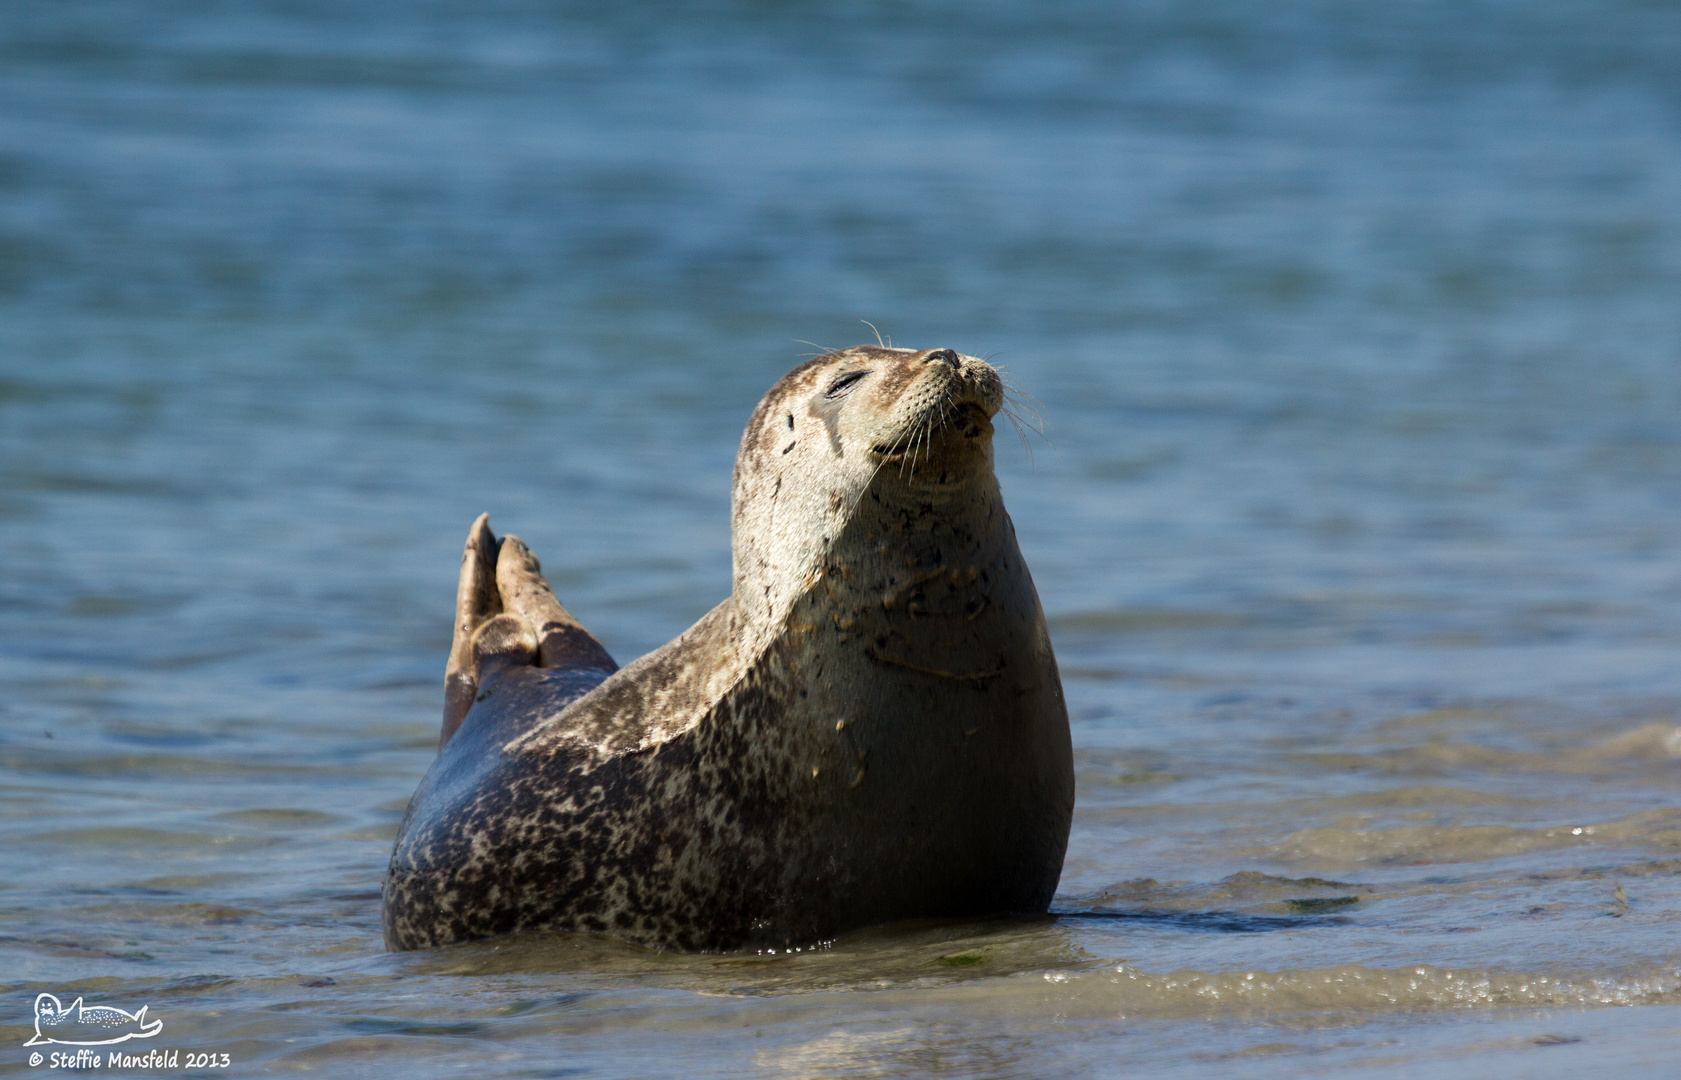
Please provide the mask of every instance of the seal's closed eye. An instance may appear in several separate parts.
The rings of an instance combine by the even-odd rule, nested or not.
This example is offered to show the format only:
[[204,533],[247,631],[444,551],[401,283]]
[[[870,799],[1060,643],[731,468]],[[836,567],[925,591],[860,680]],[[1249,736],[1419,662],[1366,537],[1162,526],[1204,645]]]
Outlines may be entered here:
[[833,399],[839,398],[850,392],[855,385],[871,372],[863,370],[845,374],[836,379],[829,387],[826,392],[826,397]]

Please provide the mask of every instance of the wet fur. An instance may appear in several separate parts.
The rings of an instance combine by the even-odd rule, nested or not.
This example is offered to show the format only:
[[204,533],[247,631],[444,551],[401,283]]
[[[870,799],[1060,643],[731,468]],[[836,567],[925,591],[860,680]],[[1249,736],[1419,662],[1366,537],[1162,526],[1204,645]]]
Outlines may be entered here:
[[[721,950],[814,943],[855,927],[896,919],[1046,910],[1060,874],[1074,798],[1066,709],[1042,614],[991,469],[991,419],[1002,400],[996,372],[980,361],[950,353],[863,347],[825,355],[794,370],[767,393],[749,422],[737,461],[733,499],[733,594],[672,643],[614,673],[607,655],[581,646],[546,666],[542,633],[522,635],[505,612],[479,624],[471,663],[452,652],[451,686],[475,686],[471,708],[421,783],[400,831],[384,890],[384,929],[390,949],[422,948],[533,927],[602,931],[664,948]],[[836,378],[867,370],[850,394],[829,395]],[[482,571],[467,567],[462,588],[482,591]],[[495,576],[517,588],[524,579],[503,566]]]

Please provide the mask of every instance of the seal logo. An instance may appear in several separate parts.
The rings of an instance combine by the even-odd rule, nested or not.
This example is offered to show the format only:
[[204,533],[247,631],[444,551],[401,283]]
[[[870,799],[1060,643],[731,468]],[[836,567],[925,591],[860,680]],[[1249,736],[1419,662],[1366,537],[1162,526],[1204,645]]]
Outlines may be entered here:
[[36,998],[34,1010],[35,1036],[23,1045],[28,1046],[49,1043],[80,1046],[109,1045],[157,1035],[163,1027],[161,1020],[145,1021],[149,1006],[144,1006],[134,1013],[110,1006],[85,1006],[79,997],[69,1006],[64,1006],[56,996],[43,992]]
[[988,363],[954,351],[861,346],[823,355],[796,368],[769,390],[749,419],[738,453],[732,487],[732,595],[668,645],[622,668],[557,601],[532,554],[517,537],[494,538],[484,516],[473,525],[463,557],[439,753],[408,806],[384,884],[382,914],[388,948],[424,948],[530,928],[601,932],[663,948],[690,950],[805,947],[858,927],[900,920],[1046,911],[1060,876],[1074,803],[1071,740],[1062,690],[1041,607],[993,473],[992,420],[1005,404],[1002,379]]

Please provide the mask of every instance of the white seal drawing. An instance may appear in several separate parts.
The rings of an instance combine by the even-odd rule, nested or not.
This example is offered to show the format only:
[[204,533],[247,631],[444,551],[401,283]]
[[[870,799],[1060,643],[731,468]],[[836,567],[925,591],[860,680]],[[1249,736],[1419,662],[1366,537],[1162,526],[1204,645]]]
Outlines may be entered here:
[[162,1020],[145,1021],[148,1006],[143,1006],[135,1013],[108,1006],[84,1006],[80,997],[67,1008],[53,994],[41,993],[35,1001],[35,1036],[23,1045],[29,1046],[45,1043],[84,1046],[114,1044],[137,1038],[147,1038],[158,1034],[162,1027]]

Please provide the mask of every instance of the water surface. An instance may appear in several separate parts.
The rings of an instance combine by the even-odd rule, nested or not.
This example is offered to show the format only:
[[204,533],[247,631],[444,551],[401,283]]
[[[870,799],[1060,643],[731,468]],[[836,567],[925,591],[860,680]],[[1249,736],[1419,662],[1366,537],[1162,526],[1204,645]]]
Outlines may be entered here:
[[[0,1070],[23,1073],[35,994],[152,1010],[167,1046],[229,1053],[238,1073],[317,1071],[336,1076],[810,1076],[1662,1074],[1681,1037],[1681,92],[1681,14],[1673,4],[1064,6],[986,3],[587,7],[260,4],[8,6],[0,16],[0,1027]],[[1080,792],[1071,847],[1053,917],[874,929],[798,955],[669,956],[591,938],[538,935],[394,957],[379,945],[378,886],[402,808],[434,751],[458,546],[479,511],[533,545],[561,596],[622,662],[668,641],[729,589],[728,476],[742,424],[763,389],[812,350],[874,339],[863,318],[899,343],[989,356],[1041,404],[1047,439],[999,440],[999,475],[1051,622],[1071,707]]]

